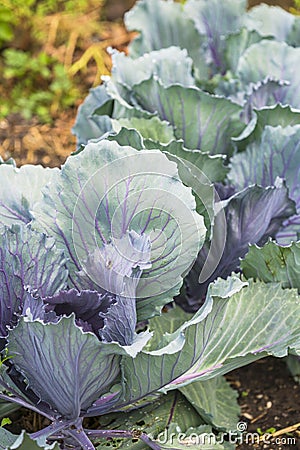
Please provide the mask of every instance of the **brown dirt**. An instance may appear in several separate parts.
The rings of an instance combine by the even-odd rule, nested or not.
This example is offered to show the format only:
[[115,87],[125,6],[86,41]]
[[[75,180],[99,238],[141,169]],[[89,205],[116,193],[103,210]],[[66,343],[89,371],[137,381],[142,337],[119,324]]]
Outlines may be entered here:
[[5,160],[9,158],[14,158],[18,166],[25,164],[40,164],[51,167],[60,166],[71,152],[75,150],[75,138],[71,133],[71,128],[75,119],[75,110],[69,110],[64,112],[56,119],[52,125],[44,124],[39,124],[36,119],[28,120],[23,119],[20,115],[12,115],[7,118],[0,121],[0,156]]
[[254,437],[253,445],[250,437],[245,437],[242,445],[238,446],[238,450],[247,450],[252,448],[274,450],[300,450],[300,385],[293,380],[283,360],[270,357],[236,370],[227,375],[227,379],[231,382],[233,387],[237,389],[240,395],[239,402],[242,412],[241,420],[247,424],[247,433],[277,433],[274,437],[258,444],[258,438]]

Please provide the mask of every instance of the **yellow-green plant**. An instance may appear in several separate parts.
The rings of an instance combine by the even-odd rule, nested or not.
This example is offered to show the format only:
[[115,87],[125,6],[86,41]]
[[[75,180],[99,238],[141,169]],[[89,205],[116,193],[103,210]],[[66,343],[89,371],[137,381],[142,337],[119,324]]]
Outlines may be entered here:
[[26,118],[36,115],[43,122],[50,122],[61,109],[74,105],[84,92],[75,76],[78,70],[86,69],[88,63],[91,58],[95,60],[97,67],[97,81],[100,82],[99,73],[107,73],[108,58],[103,47],[99,48],[91,44],[89,49],[90,57],[86,62],[78,68],[74,57],[75,51],[79,49],[83,54],[86,50],[86,43],[84,48],[82,42],[87,42],[95,35],[99,36],[101,31],[100,15],[104,0],[46,0],[42,1],[30,0],[2,0],[0,8],[0,70],[3,74],[2,89],[0,86],[0,117],[4,117],[12,112],[19,112]]

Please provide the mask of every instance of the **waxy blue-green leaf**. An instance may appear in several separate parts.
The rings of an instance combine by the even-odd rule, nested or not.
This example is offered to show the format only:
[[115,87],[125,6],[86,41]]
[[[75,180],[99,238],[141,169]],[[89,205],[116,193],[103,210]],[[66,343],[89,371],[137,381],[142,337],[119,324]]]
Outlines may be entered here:
[[[157,139],[161,137],[164,142],[170,141],[174,136],[171,127],[166,123],[162,123],[156,117],[148,130],[142,120],[139,125],[138,120],[146,118],[151,119],[153,114],[135,108],[131,101],[131,90],[134,85],[148,79],[152,76],[156,77],[166,86],[179,83],[185,86],[193,86],[195,81],[191,74],[192,70],[192,61],[187,55],[187,51],[175,47],[166,50],[154,51],[135,60],[117,52],[113,52],[113,62],[112,77],[106,77],[104,84],[91,90],[84,102],[79,108],[73,131],[77,138],[78,146],[84,145],[90,140],[99,139],[108,133],[118,129],[118,124],[114,125],[111,119],[133,120],[132,124],[123,124],[127,126],[134,126],[143,133],[145,130],[145,137]],[[180,69],[174,71],[174,65]],[[162,137],[162,133],[166,133],[165,138]]]
[[[110,119],[113,107],[113,100],[106,90],[105,86],[101,85],[91,89],[88,95],[78,110],[76,120],[72,130],[73,134],[75,134],[77,138],[77,146],[84,145],[89,141],[87,140],[98,138],[104,134],[111,131],[112,127]],[[102,115],[94,114],[96,110],[101,108]]]
[[186,49],[189,55],[193,60],[199,76],[199,78],[207,78],[208,76],[205,53],[202,47],[203,38],[199,33],[196,28],[193,20],[189,18],[181,4],[171,2],[167,2],[163,0],[140,0],[125,16],[125,23],[128,30],[140,32],[140,36],[133,40],[129,47],[130,56],[137,57],[154,50],[158,50],[172,46],[176,46],[182,49]]
[[290,38],[295,22],[299,22],[299,18],[280,7],[274,6],[270,6],[266,4],[260,4],[251,9],[250,10],[247,15],[248,25],[249,28],[257,31],[261,36],[268,37],[273,37],[277,41],[282,41],[290,44]]
[[130,89],[134,86],[152,77],[157,77],[165,87],[174,84],[180,84],[183,86],[190,87],[195,85],[195,80],[192,74],[193,61],[188,55],[186,49],[180,49],[179,47],[171,46],[169,48],[156,51],[152,51],[134,59],[122,53],[114,51],[112,55],[112,62],[113,64],[111,77],[111,81],[117,86],[120,93],[125,98],[130,98]]
[[[256,82],[261,81],[267,77],[271,77],[276,80],[285,81],[289,82],[289,85],[281,89],[278,98],[276,102],[296,108],[300,109],[300,76],[298,72],[294,70],[298,63],[300,56],[300,49],[291,47],[284,42],[280,42],[265,40],[249,47],[241,57],[237,68],[237,72],[245,86],[252,82]],[[261,65],[259,61],[265,61]]]
[[164,145],[148,140],[144,140],[144,145],[148,148],[159,148],[167,157],[171,161],[177,164],[179,176],[184,184],[192,187],[194,196],[196,201],[196,209],[199,214],[203,215],[208,233],[214,221],[214,208],[215,204],[218,200],[218,196],[215,188],[212,182],[223,181],[227,173],[227,169],[223,164],[225,157],[224,155],[216,155],[212,156],[199,150],[189,150],[184,147],[182,141],[172,141],[168,144]]
[[231,155],[233,150],[231,142],[231,137],[237,137],[246,126],[239,118],[242,108],[238,105],[225,98],[211,95],[197,88],[185,88],[179,85],[176,85],[166,88],[157,80],[152,78],[134,87],[132,95],[141,109],[153,113],[157,113],[161,120],[167,120],[174,128],[174,133],[177,139],[182,139],[186,148],[202,150],[212,155],[221,154]]
[[207,49],[208,57],[208,61],[212,63],[212,73],[225,73],[226,69],[223,56],[226,46],[226,41],[225,37],[231,34],[238,32],[243,25],[244,17],[246,10],[246,0],[232,0],[224,2],[220,2],[217,0],[210,0],[210,2],[203,0],[189,0],[184,4],[184,9],[188,16],[193,20],[200,35],[204,37],[204,42]]
[[4,428],[0,428],[0,450],[39,450],[42,448],[46,450],[59,450],[59,444],[54,442],[55,443],[51,444],[40,445],[34,440],[30,438],[28,434],[24,431],[18,436],[13,434],[9,432]]
[[[147,149],[155,149],[157,148],[163,152],[169,157],[176,162],[176,158],[184,162],[186,161],[191,169],[193,167],[203,173],[202,182],[211,183],[224,181],[229,169],[224,165],[225,159],[225,155],[209,155],[209,153],[203,152],[200,150],[191,150],[184,147],[182,140],[173,140],[168,143],[158,143],[148,139],[144,139],[144,144]],[[187,183],[182,179],[186,185],[194,187],[194,184]]]
[[28,290],[34,294],[38,292],[41,297],[54,294],[65,287],[68,274],[66,268],[66,259],[62,251],[57,248],[54,239],[47,237],[24,226],[16,225],[10,229],[6,229],[0,236],[0,297],[1,301],[0,328],[0,334],[3,338],[7,333],[7,326],[16,322],[16,315],[22,313],[22,311]]
[[282,126],[274,127],[266,126],[261,135],[261,139],[250,144],[244,152],[236,154],[231,160],[230,165],[231,169],[228,175],[230,182],[234,185],[236,189],[241,189],[252,184],[257,184],[265,187],[275,184],[277,176],[285,179],[289,192],[290,198],[295,201],[296,205],[297,213],[286,221],[283,225],[283,230],[276,236],[279,242],[287,244],[293,240],[297,240],[297,236],[300,232],[300,187],[299,183],[300,163],[300,124],[283,128]]
[[111,141],[115,141],[121,146],[129,146],[137,150],[141,150],[145,148],[143,143],[143,139],[141,134],[135,129],[127,128],[122,126],[120,129],[119,128],[119,124],[115,124],[119,121],[114,120],[114,127],[118,130],[120,131],[110,133],[107,137],[104,137],[108,140]]
[[26,224],[32,221],[33,215],[32,215],[37,203],[42,199],[42,188],[49,182],[54,181],[59,171],[56,169],[43,168],[42,166],[27,165],[17,168],[13,165],[9,164],[0,164],[0,231],[3,225],[10,226],[14,224]]
[[243,131],[239,137],[233,139],[238,151],[244,151],[248,145],[255,141],[259,142],[264,130],[267,125],[275,127],[278,126],[286,127],[300,124],[300,112],[288,106],[279,105],[262,108],[258,110],[255,110],[253,119]]
[[[191,320],[180,327],[176,332],[177,337],[181,334],[184,340],[178,347],[178,351],[173,353],[164,353],[164,349],[159,346],[156,351],[141,352],[134,360],[123,358],[123,370],[126,381],[126,398],[128,402],[135,401],[146,394],[166,385],[167,389],[182,386],[194,380],[211,378],[244,365],[269,354],[281,357],[287,355],[288,347],[300,342],[300,323],[294,319],[300,312],[300,304],[296,290],[283,289],[279,284],[267,284],[250,281],[248,286],[240,282],[240,286],[235,285],[233,291],[231,279],[227,279],[227,283],[221,280],[224,297],[216,297],[212,298],[210,292],[205,304]],[[149,326],[155,330],[160,318],[154,318]],[[225,297],[233,292],[230,298]],[[186,373],[188,365],[191,369]]]
[[[133,87],[152,77],[160,81],[165,88],[174,84],[179,84],[183,86],[190,87],[195,86],[195,81],[192,75],[192,60],[188,56],[186,50],[181,50],[177,46],[148,53],[135,60],[126,56],[122,53],[113,53],[113,65],[111,78],[106,76],[105,87],[108,96],[114,101],[110,116],[116,119],[146,118],[149,119],[154,114],[146,110],[142,111],[138,106],[132,96],[132,91]],[[93,111],[98,115],[102,115],[106,114],[105,107],[101,106]],[[174,70],[174,66],[179,69]]]
[[[136,129],[130,129],[122,128],[117,134],[112,134],[107,137],[108,140],[116,141],[121,145],[130,145],[136,149],[141,150],[145,148],[150,149],[158,149],[164,153],[170,161],[176,162],[180,178],[186,186],[192,186],[194,195],[196,200],[196,209],[198,213],[204,216],[206,226],[209,230],[212,224],[214,216],[214,204],[216,200],[216,191],[212,182],[220,182],[225,180],[228,169],[224,164],[225,155],[210,155],[199,150],[189,150],[184,147],[181,139],[177,141],[173,140],[166,144],[150,139],[144,139]],[[139,121],[144,119],[136,119]]]
[[[125,119],[113,120],[113,125],[117,134],[111,133],[106,139],[117,142],[123,146],[128,145],[138,150],[146,149],[151,150],[157,149],[163,152],[170,160],[175,162],[179,160],[183,162],[187,162],[190,168],[194,167],[203,173],[203,177],[208,184],[224,181],[229,170],[224,164],[226,158],[225,155],[209,155],[209,153],[198,150],[193,150],[185,148],[182,140],[174,140],[174,137],[167,142],[163,142],[170,138],[170,126],[165,122],[160,121],[157,116],[150,119]],[[192,185],[181,178],[187,186],[192,186]]]
[[[183,276],[187,273],[203,242],[206,230],[203,224],[203,218],[195,212],[195,201],[190,188],[184,187],[178,176],[176,164],[172,163],[161,152],[144,150],[138,151],[130,147],[119,146],[117,143],[104,140],[86,145],[85,150],[77,155],[69,158],[62,169],[58,182],[50,185],[45,195],[45,200],[36,216],[35,226],[39,226],[57,239],[59,245],[65,249],[71,260],[70,265],[71,277],[75,284],[80,287],[80,279],[75,280],[76,273],[86,267],[89,256],[94,254],[97,247],[104,248],[112,242],[118,248],[121,239],[129,230],[133,230],[140,235],[145,234],[150,236],[151,246],[151,268],[144,270],[137,290],[139,320],[149,317],[172,299],[181,286]],[[112,265],[106,260],[107,268]]]
[[254,30],[250,30],[246,28],[243,28],[238,31],[234,33],[229,35],[226,39],[226,47],[224,56],[226,61],[226,68],[232,72],[232,74],[235,74],[238,65],[239,59],[244,52],[252,45],[262,40],[262,36]]
[[300,243],[292,243],[291,245],[283,247],[272,241],[270,241],[262,247],[252,246],[251,245],[248,253],[241,263],[241,267],[246,277],[258,279],[266,283],[275,282],[280,282],[286,288],[297,288],[300,292]]
[[32,321],[27,318],[22,318],[16,327],[9,332],[8,343],[9,352],[13,357],[14,367],[24,375],[29,387],[43,402],[47,402],[53,412],[53,417],[67,419],[76,419],[85,411],[90,408],[93,404],[102,394],[106,393],[119,376],[120,366],[120,358],[116,344],[104,343],[100,342],[94,334],[84,332],[75,323],[74,316],[61,318],[57,323],[45,324],[38,320]]
[[200,415],[205,422],[212,425],[215,429],[221,429],[226,431],[235,430],[239,415],[240,415],[240,408],[237,402],[238,392],[233,390],[223,376],[219,376],[212,379],[204,381],[198,381],[190,384],[179,389],[182,394],[186,397]]
[[[228,170],[224,164],[225,155],[210,155],[199,150],[189,150],[184,147],[182,140],[177,141],[173,140],[166,144],[149,139],[142,138],[137,130],[122,128],[119,133],[108,136],[108,140],[116,141],[121,145],[129,144],[138,149],[158,149],[164,153],[170,161],[176,162],[180,178],[186,186],[192,186],[194,195],[196,200],[196,209],[198,213],[204,216],[206,226],[209,230],[212,224],[214,216],[214,204],[216,200],[216,190],[214,189],[213,182],[224,180]],[[144,119],[137,119],[138,123]],[[150,121],[157,119],[153,117]]]
[[[147,119],[143,118],[139,118],[133,117],[128,119],[126,118],[121,118],[117,120],[112,120],[113,130],[118,133],[124,128],[129,130],[133,130],[137,132],[145,139],[149,139],[159,144],[167,144],[174,139],[174,134],[172,126],[166,121],[162,121],[156,116]],[[139,149],[139,148],[132,144],[131,147]],[[125,143],[123,145],[131,145]],[[152,147],[155,148],[160,148],[158,147]]]

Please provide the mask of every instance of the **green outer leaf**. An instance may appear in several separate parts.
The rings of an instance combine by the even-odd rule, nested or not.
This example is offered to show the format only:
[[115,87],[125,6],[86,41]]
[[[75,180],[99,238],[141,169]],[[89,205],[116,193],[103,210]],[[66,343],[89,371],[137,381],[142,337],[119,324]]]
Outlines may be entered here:
[[171,126],[168,122],[162,121],[156,116],[148,119],[131,117],[130,119],[123,118],[116,120],[112,119],[113,128],[117,133],[124,127],[125,129],[137,131],[144,139],[151,139],[151,140],[162,144],[166,144],[173,140],[174,138],[173,130]]
[[[225,157],[224,155],[211,155],[200,150],[191,150],[184,147],[182,140],[174,140],[166,144],[161,142],[159,143],[144,139],[144,144],[147,149],[152,149],[157,148],[166,154],[171,156],[170,159],[175,161],[175,158],[171,159],[172,156],[188,162],[188,167],[194,166],[202,172],[205,176],[203,181],[207,183],[211,183],[224,181],[229,169],[224,165]],[[193,184],[185,183],[189,186],[194,187]]]
[[41,446],[37,444],[34,440],[30,439],[29,435],[23,431],[19,436],[14,435],[6,430],[0,427],[0,449],[7,450],[13,450],[17,449],[22,450],[38,450],[43,447],[46,450],[59,450],[59,445],[55,442],[51,445],[45,445]]
[[279,125],[283,127],[296,125],[300,123],[300,111],[295,110],[288,106],[284,106],[277,104],[279,105],[264,108],[255,111],[254,119],[239,137],[233,139],[239,151],[244,151],[250,143],[256,141],[260,141],[263,132],[265,128],[265,126],[269,125],[274,127]]
[[[143,139],[140,133],[134,129],[130,129],[122,127],[121,128],[117,133],[111,133],[111,134],[107,136],[107,140],[111,141],[115,141],[121,146],[129,146],[137,150],[143,150],[144,148]],[[114,127],[119,128],[119,126],[116,126],[117,120],[114,120]]]
[[262,36],[255,31],[243,28],[235,33],[229,35],[226,39],[226,53],[225,51],[226,64],[228,68],[232,73],[236,73],[240,57],[241,57],[246,50],[248,48],[255,43],[262,41]]
[[20,408],[20,406],[14,403],[7,402],[4,400],[0,400],[0,418],[6,417],[8,416],[15,411]]
[[133,87],[133,95],[141,109],[157,114],[160,118],[169,122],[174,128],[174,133],[177,139],[183,139],[184,146],[190,149],[197,149],[212,154],[210,155],[221,154],[231,155],[233,150],[231,143],[231,138],[240,134],[245,127],[245,124],[241,122],[238,116],[242,108],[224,97],[213,96],[197,88],[186,88],[179,85],[170,86],[169,88],[164,88],[160,82],[152,78],[143,82],[138,85]]
[[[266,285],[262,283],[250,281],[248,286],[233,294],[230,299],[217,297],[214,302],[209,293],[206,302],[190,322],[178,329],[176,333],[183,333],[185,339],[183,347],[177,352],[171,354],[163,353],[163,349],[159,350],[159,355],[143,352],[138,355],[134,360],[123,358],[123,370],[126,383],[126,400],[130,403],[150,392],[154,391],[176,379],[174,385],[169,384],[166,388],[180,386],[197,379],[207,379],[232,370],[269,354],[281,357],[287,355],[287,347],[300,341],[300,323],[294,319],[300,312],[300,306],[296,290],[284,290],[277,284]],[[231,279],[228,279],[228,288],[230,291]],[[187,367],[193,367],[189,372],[185,374]],[[156,317],[154,324],[160,319]]]
[[[177,305],[170,310],[166,313],[164,313],[160,316],[158,320],[152,318],[149,325],[155,330],[150,344],[153,349],[160,347],[162,339],[166,342],[165,338],[167,335],[169,341],[173,337],[169,338],[170,334],[172,337],[176,332],[184,323],[189,321],[193,318],[193,314],[187,313]],[[150,347],[149,345],[148,349],[149,351]]]
[[300,242],[294,243],[285,247],[280,246],[275,242],[271,240],[261,248],[255,245],[250,246],[249,251],[241,263],[241,267],[246,277],[258,279],[266,283],[275,282],[280,282],[284,288],[297,288],[300,292]]
[[223,376],[219,376],[212,379],[204,381],[197,381],[179,389],[182,394],[186,397],[203,419],[207,423],[211,424],[215,428],[228,431],[232,430],[236,430],[236,426],[240,412],[240,408],[237,402],[238,393],[230,386]]
[[[180,429],[184,431],[191,427],[196,427],[203,422],[199,415],[182,394],[177,391],[165,395],[161,395],[158,400],[150,403],[144,407],[123,413],[115,413],[101,416],[101,428],[108,428],[112,426],[115,429],[139,430],[150,435],[154,439],[169,426],[170,422],[175,422]],[[145,450],[145,444],[141,441],[133,441],[130,439],[124,439],[120,440],[114,439],[110,442],[104,441],[95,447],[98,449],[107,448],[113,448],[141,450]]]
[[10,226],[17,223],[21,224],[30,222],[33,217],[33,212],[37,204],[42,198],[42,188],[49,182],[54,181],[59,172],[58,169],[43,168],[42,166],[24,165],[19,169],[9,164],[0,164],[0,231],[3,225]]

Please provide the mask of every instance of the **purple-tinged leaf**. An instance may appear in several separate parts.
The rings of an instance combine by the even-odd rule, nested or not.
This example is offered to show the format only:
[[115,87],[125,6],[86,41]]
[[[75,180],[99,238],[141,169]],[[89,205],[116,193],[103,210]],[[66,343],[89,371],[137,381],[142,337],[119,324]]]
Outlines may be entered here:
[[[82,327],[86,331],[91,331],[99,337],[99,330],[103,328],[104,324],[103,315],[105,315],[110,307],[115,301],[111,295],[107,294],[101,295],[100,293],[93,291],[83,291],[79,292],[74,289],[67,291],[61,291],[53,297],[47,297],[43,299],[46,309],[49,314],[52,310],[59,317],[64,316],[62,315],[68,316],[74,313],[75,315],[77,325]],[[43,319],[43,317],[37,317],[38,318]]]
[[[286,81],[290,84],[282,88],[280,92],[280,103],[285,105],[287,104],[295,108],[300,108],[300,77],[298,71],[294,70],[298,63],[300,56],[300,49],[291,47],[284,42],[280,42],[265,40],[249,47],[241,57],[237,69],[238,75],[245,86],[252,82],[255,83],[264,80],[267,76],[280,81]],[[260,61],[264,61],[264,64],[260,64]]]
[[[216,215],[213,230],[213,235],[211,243],[206,243],[200,251],[197,259],[192,269],[185,280],[185,292],[175,299],[178,304],[188,311],[196,311],[204,301],[209,284],[218,277],[226,278],[233,271],[238,270],[241,258],[247,253],[249,244],[263,245],[270,236],[274,237],[280,228],[284,220],[293,215],[295,210],[294,202],[289,199],[286,188],[279,179],[274,187],[264,189],[258,186],[252,186],[234,195],[224,202],[223,209]],[[220,236],[226,236],[225,243],[220,240]],[[223,229],[224,225],[226,227],[225,234]],[[223,217],[225,212],[225,222]]]
[[[72,281],[77,288],[86,287],[78,275],[79,271],[96,268],[91,274],[95,281],[105,281],[105,276],[97,274],[98,257],[101,256],[108,269],[116,262],[109,259],[114,247],[124,259],[126,267],[131,271],[133,267],[146,262],[148,269],[144,264],[140,267],[143,271],[136,293],[138,314],[138,321],[146,319],[157,312],[177,294],[183,278],[189,270],[202,244],[205,233],[202,217],[195,212],[195,201],[190,188],[185,187],[179,178],[176,165],[168,160],[166,156],[156,150],[145,150],[137,151],[132,148],[121,146],[114,142],[105,140],[88,144],[82,153],[69,158],[62,169],[58,182],[50,185],[45,193],[45,199],[36,215],[35,226],[45,230],[57,240],[59,246],[65,249],[71,260],[69,265]],[[129,261],[135,253],[128,251],[128,244],[134,247],[137,243],[128,241],[124,249],[125,237],[129,232],[141,236],[149,236],[151,245],[151,259],[141,259]],[[111,284],[119,280],[108,278],[108,283],[102,287],[111,293]],[[125,295],[116,289],[115,294]]]
[[37,203],[42,199],[42,189],[47,183],[53,181],[58,174],[60,170],[45,168],[41,166],[25,165],[19,169],[10,164],[0,164],[0,231],[3,225],[9,226],[16,224],[26,224],[31,222],[33,218],[33,212]]
[[225,36],[238,32],[243,25],[244,17],[246,10],[246,0],[232,0],[224,2],[220,2],[217,0],[210,0],[210,2],[203,0],[188,0],[184,6],[184,10],[187,14],[194,22],[199,33],[204,37],[204,41],[208,51],[208,60],[212,66],[213,73],[220,72],[225,74],[224,59],[224,54],[226,46]]
[[256,183],[265,187],[274,184],[277,176],[285,179],[289,192],[290,198],[295,201],[297,212],[295,216],[288,218],[283,224],[283,229],[278,233],[277,238],[280,243],[287,244],[293,240],[297,240],[297,236],[300,232],[300,186],[299,182],[300,172],[300,125],[282,127],[281,126],[275,127],[265,126],[260,139],[256,140],[249,145],[245,152],[235,155],[231,161],[231,170],[228,177],[232,184],[237,189],[241,189],[251,184]]
[[[134,285],[132,298],[115,295],[108,293],[101,293],[94,291],[84,291],[78,292],[74,289],[67,291],[62,291],[53,297],[44,298],[46,315],[42,312],[39,317],[37,313],[34,318],[40,318],[47,322],[57,322],[57,317],[68,316],[74,312],[77,325],[87,332],[93,332],[102,342],[114,342],[118,343],[122,346],[129,346],[134,343],[135,335],[135,330],[137,321],[136,316],[135,287],[135,280],[128,279],[128,284],[132,280]],[[51,312],[54,316],[50,316]]]
[[26,379],[29,387],[44,402],[48,403],[56,418],[75,419],[81,416],[103,394],[109,390],[110,386],[118,380],[120,368],[120,357],[116,354],[118,350],[115,345],[102,343],[91,333],[85,333],[75,323],[75,318],[73,317],[63,318],[56,324],[50,323],[46,325],[39,321],[31,321],[26,318],[21,319],[16,327],[10,331],[8,339],[9,351],[13,356],[13,365]]
[[165,88],[159,81],[152,78],[133,87],[132,97],[136,102],[136,106],[146,111],[153,113],[157,113],[161,120],[168,121],[174,128],[174,133],[177,139],[182,139],[186,148],[191,149],[198,149],[213,155],[223,153],[221,154],[231,155],[233,151],[231,138],[240,134],[245,127],[245,123],[238,117],[242,111],[242,107],[223,97],[211,95],[197,88],[186,88],[179,85],[175,85]]
[[45,296],[54,294],[61,289],[65,287],[67,277],[66,260],[62,251],[56,248],[54,240],[23,226],[15,226],[11,229],[6,229],[3,234],[0,234],[0,288],[1,304],[0,327],[0,335],[4,337],[7,333],[7,326],[15,323],[16,319],[15,314],[21,314],[23,310],[24,305],[27,295],[26,289],[28,289],[33,293],[38,292],[39,296]]
[[263,108],[267,106],[271,106],[280,103],[284,103],[285,93],[285,86],[289,85],[289,82],[282,81],[278,81],[274,79],[267,77],[266,79],[256,83],[250,83],[246,91],[246,101],[245,110],[248,111],[248,119],[246,116],[245,120],[248,124],[253,116],[253,109],[258,110]]
[[205,52],[202,48],[202,44],[204,40],[197,30],[193,20],[188,17],[182,6],[174,2],[169,2],[162,0],[143,0],[136,3],[135,7],[125,15],[125,23],[128,30],[136,31],[140,32],[140,36],[133,40],[129,47],[129,52],[131,56],[135,58],[149,52],[175,46],[187,50],[189,56],[193,59],[196,70],[200,78],[208,78],[208,73]]

